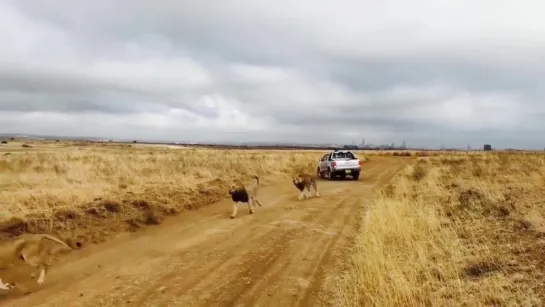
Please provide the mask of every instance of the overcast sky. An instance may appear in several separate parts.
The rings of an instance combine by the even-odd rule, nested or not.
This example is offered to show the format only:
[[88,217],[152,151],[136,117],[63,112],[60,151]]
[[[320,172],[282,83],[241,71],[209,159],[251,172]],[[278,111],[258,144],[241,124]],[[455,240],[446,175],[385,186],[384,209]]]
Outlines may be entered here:
[[545,148],[545,17],[545,3],[537,1],[477,0],[360,0],[314,1],[262,0],[185,1],[181,0],[100,0],[86,1],[64,0],[0,0],[0,132],[9,132],[184,141],[257,141],[342,142],[399,143],[417,146],[481,147],[484,142],[497,147]]

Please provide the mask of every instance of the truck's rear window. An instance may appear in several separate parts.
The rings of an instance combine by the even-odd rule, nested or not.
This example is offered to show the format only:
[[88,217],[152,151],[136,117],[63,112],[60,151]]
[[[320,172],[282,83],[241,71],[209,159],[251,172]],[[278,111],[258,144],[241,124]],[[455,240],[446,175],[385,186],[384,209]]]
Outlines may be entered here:
[[356,159],[356,157],[350,152],[335,152],[337,153],[333,153],[332,158],[333,159]]

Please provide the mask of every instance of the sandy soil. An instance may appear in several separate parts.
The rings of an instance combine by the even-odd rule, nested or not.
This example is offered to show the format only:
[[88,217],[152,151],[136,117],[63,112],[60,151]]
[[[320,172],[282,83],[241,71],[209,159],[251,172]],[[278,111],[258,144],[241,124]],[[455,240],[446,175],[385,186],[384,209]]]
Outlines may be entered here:
[[344,253],[351,243],[367,201],[412,159],[375,157],[365,167],[359,181],[318,181],[321,197],[297,201],[297,191],[289,181],[263,188],[261,192],[262,207],[257,207],[255,215],[249,215],[246,208],[241,208],[236,219],[229,219],[231,203],[227,200],[171,218],[161,225],[148,228],[138,232],[121,234],[105,243],[91,246],[65,255],[51,267],[44,286],[40,288],[32,281],[19,284],[33,292],[25,295],[15,289],[0,294],[0,306],[249,306],[316,306],[333,304],[332,286]]

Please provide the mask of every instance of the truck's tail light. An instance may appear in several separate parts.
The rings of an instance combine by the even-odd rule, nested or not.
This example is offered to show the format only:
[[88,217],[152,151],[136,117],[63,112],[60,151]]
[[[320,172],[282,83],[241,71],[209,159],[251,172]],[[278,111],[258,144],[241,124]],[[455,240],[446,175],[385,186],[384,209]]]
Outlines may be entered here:
[[361,160],[359,160],[359,166],[362,166],[363,165],[363,161]]
[[332,163],[332,167],[335,168],[337,165],[336,161],[333,161]]

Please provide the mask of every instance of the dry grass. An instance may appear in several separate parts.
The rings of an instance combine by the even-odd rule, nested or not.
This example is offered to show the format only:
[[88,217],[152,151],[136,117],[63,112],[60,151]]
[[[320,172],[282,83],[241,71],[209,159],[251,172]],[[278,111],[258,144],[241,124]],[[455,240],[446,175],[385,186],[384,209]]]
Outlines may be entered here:
[[398,175],[373,202],[363,217],[362,227],[337,289],[338,298],[343,306],[542,306],[545,298],[545,259],[544,255],[545,247],[545,155],[533,154],[489,154],[439,156],[419,159],[416,164]]
[[28,232],[49,232],[60,233],[73,231],[91,235],[91,240],[100,240],[111,232],[126,228],[132,229],[160,223],[163,217],[211,203],[227,197],[226,187],[234,177],[249,182],[254,174],[260,176],[263,184],[290,176],[296,171],[304,170],[313,173],[319,159],[325,151],[278,151],[183,149],[155,146],[103,144],[75,142],[9,142],[0,146],[0,204],[3,209],[0,215],[0,232],[8,236]]

